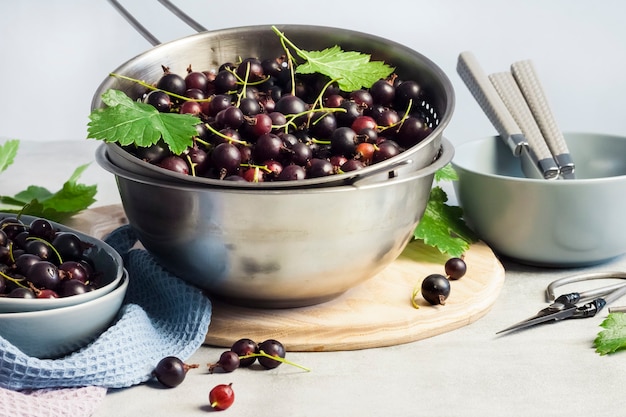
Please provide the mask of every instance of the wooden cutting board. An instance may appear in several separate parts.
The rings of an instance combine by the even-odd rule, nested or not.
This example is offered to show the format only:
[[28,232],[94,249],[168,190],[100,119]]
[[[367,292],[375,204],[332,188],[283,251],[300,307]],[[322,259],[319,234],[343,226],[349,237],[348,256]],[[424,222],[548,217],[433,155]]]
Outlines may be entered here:
[[[411,303],[412,290],[426,276],[433,273],[443,273],[443,265],[447,259],[437,251],[417,241],[410,243],[400,257],[378,275],[329,302],[313,306],[291,309],[255,309],[232,305],[213,299],[213,314],[205,341],[209,345],[228,347],[238,338],[247,337],[259,342],[271,338],[279,340],[291,351],[325,351],[350,350],[388,346],[416,341],[454,330],[478,320],[488,312],[499,295],[505,277],[504,268],[489,247],[481,242],[474,244],[464,256],[469,270],[464,277],[451,283],[451,293],[444,306],[431,306],[418,296],[419,309],[414,308]],[[127,222],[121,206],[107,206],[88,210],[76,216],[68,225],[96,237],[102,237],[115,228]]]

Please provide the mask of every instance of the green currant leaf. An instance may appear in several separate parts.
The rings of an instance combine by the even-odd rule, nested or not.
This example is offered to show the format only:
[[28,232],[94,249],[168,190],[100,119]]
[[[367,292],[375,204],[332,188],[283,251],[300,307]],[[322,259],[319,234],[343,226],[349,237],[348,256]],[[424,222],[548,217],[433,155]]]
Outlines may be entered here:
[[371,55],[353,51],[343,51],[338,45],[319,51],[307,51],[299,48],[274,26],[272,26],[273,31],[280,37],[283,44],[287,44],[295,50],[298,55],[307,62],[296,66],[296,72],[302,74],[320,73],[336,81],[340,89],[344,91],[351,91],[371,87],[374,82],[388,77],[396,69],[380,61],[370,61]]
[[85,164],[78,167],[67,181],[63,185],[62,189],[54,193],[43,187],[31,185],[24,190],[18,193],[13,197],[0,196],[0,202],[9,206],[2,207],[2,211],[13,213],[20,213],[33,216],[46,218],[50,220],[61,222],[81,211],[87,208],[95,202],[95,196],[97,192],[97,186],[78,183],[77,180],[89,164]]
[[33,200],[44,200],[48,198],[54,194],[44,187],[34,185],[30,185],[24,190],[18,193],[13,198],[25,205],[26,204]]
[[348,52],[343,51],[340,47],[335,46],[321,51],[310,51],[298,50],[298,54],[307,62],[297,66],[296,73],[305,74],[319,73],[327,76],[331,79],[336,80],[339,88],[344,91],[353,91],[358,89],[371,87],[374,82],[387,77],[393,72],[393,68],[380,61],[370,61],[370,55],[368,55],[352,51]]
[[609,313],[606,319],[599,325],[605,329],[605,330],[600,331],[594,341],[594,345],[598,354],[603,355],[614,353],[620,350],[626,349],[626,313]]
[[425,244],[436,247],[442,252],[454,257],[459,257],[468,250],[471,243],[477,240],[473,231],[467,227],[462,217],[462,208],[455,206],[450,206],[445,204],[448,200],[447,195],[441,187],[436,186],[432,188],[425,212],[414,232],[414,238],[423,240]]
[[8,140],[2,145],[0,145],[0,172],[6,170],[13,162],[18,150],[19,146],[19,140]]
[[458,174],[454,169],[451,164],[447,164],[447,165],[436,171],[435,174],[434,181],[438,183],[442,181],[454,181],[458,180]]
[[162,138],[173,153],[180,154],[193,144],[193,137],[197,135],[196,125],[202,122],[199,118],[188,114],[162,113],[152,106],[132,100],[123,92],[111,89],[102,94],[102,100],[108,107],[94,110],[89,116],[88,131],[88,138],[103,140],[107,142],[116,142],[123,146],[134,144],[141,147],[147,147],[156,143]]

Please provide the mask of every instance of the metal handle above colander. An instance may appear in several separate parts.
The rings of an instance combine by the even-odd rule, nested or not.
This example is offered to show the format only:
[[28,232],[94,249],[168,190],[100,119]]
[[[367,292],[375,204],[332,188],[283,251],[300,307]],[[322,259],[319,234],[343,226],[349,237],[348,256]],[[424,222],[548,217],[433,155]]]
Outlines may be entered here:
[[[127,20],[129,24],[149,42],[154,46],[161,44],[162,43],[129,12],[116,0],[109,0],[113,7]],[[203,32],[207,30],[206,28],[193,19],[179,8],[168,0],[158,0],[161,4],[167,8],[180,19],[198,32]]]

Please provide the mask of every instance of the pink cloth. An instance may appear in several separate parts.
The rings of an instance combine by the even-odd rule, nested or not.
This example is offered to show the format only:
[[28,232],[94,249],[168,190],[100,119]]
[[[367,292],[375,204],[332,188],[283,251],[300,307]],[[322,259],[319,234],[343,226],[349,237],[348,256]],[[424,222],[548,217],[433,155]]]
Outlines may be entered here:
[[96,409],[100,406],[108,390],[103,387],[91,386],[80,388],[45,389],[22,391],[16,391],[0,388],[0,417],[88,417],[93,415]]

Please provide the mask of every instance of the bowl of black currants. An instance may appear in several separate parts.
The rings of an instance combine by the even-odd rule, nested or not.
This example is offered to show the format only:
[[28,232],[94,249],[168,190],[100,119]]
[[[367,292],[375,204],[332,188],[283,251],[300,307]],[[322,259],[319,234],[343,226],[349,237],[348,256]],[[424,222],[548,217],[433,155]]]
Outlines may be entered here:
[[0,323],[0,336],[27,355],[39,358],[56,358],[64,356],[84,346],[95,339],[114,321],[123,302],[128,285],[128,279],[121,256],[105,242],[55,222],[43,218],[5,213],[0,213]]
[[[106,140],[111,161],[127,171],[180,184],[240,189],[278,189],[348,185],[366,178],[373,182],[412,173],[431,164],[440,150],[443,131],[451,119],[454,105],[454,93],[451,83],[443,71],[427,57],[399,43],[372,35],[339,28],[302,25],[262,26],[233,28],[204,32],[156,46],[119,66],[100,84],[93,98],[92,138]],[[141,114],[134,114],[136,127],[114,116],[112,127],[100,124],[109,116],[101,111],[120,103],[110,95],[111,91],[121,92],[133,101],[151,106],[153,124],[143,123]],[[195,123],[183,134],[178,121],[166,122],[165,118],[174,115],[194,116]],[[147,134],[158,123],[166,128]]]
[[0,313],[14,313],[55,309],[83,303],[102,297],[118,287],[123,275],[123,263],[119,254],[105,242],[44,218],[0,213]]
[[122,305],[130,281],[125,270],[118,285],[109,292],[97,298],[77,304],[52,309],[10,313],[0,313],[0,335],[23,353],[29,356],[44,359],[54,359],[62,357],[80,349],[93,341],[100,335],[114,322]]

